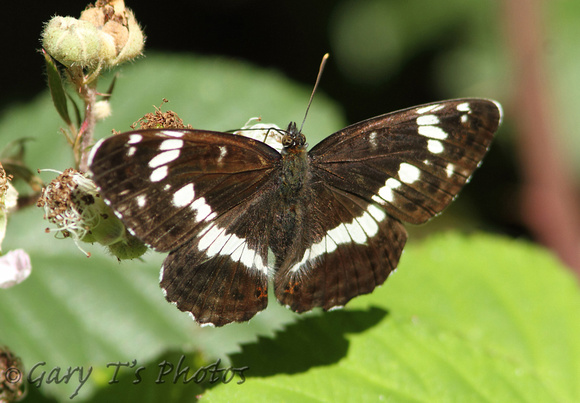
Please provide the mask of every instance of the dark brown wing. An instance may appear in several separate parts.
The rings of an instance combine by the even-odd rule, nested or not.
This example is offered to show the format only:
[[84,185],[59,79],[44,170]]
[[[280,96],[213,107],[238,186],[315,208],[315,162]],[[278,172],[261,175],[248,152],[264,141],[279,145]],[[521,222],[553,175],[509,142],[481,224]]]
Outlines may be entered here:
[[240,136],[196,130],[143,130],[115,135],[97,144],[91,155],[90,167],[101,194],[133,234],[157,250],[171,252],[164,262],[161,275],[161,285],[169,302],[175,303],[179,309],[190,312],[199,323],[220,326],[229,322],[247,320],[266,307],[268,276],[268,237],[271,220],[265,219],[271,209],[268,201],[272,192],[272,180],[279,166],[280,154],[263,143]]
[[501,108],[496,102],[482,99],[457,99],[423,105],[379,116],[350,126],[330,136],[313,148],[310,153],[313,163],[317,168],[327,172],[326,180],[330,186],[359,196],[369,202],[373,201],[384,207],[388,214],[397,219],[415,224],[422,223],[439,213],[453,200],[481,162],[489,147],[501,120]]

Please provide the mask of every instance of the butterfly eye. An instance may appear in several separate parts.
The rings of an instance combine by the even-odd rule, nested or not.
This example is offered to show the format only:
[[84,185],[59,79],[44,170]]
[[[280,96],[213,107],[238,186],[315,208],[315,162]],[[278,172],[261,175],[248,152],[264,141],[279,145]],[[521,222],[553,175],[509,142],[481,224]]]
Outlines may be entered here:
[[296,145],[300,146],[304,146],[306,143],[306,137],[301,133],[300,133],[295,137],[295,141]]
[[294,142],[294,138],[290,135],[289,134],[285,134],[282,139],[282,143],[283,147],[287,148],[291,146]]

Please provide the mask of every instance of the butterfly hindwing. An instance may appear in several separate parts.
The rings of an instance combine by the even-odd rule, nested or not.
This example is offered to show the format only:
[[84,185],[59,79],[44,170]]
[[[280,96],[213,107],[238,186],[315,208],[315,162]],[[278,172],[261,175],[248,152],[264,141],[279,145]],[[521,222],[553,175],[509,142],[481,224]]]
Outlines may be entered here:
[[312,187],[316,197],[316,203],[311,203],[303,209],[304,215],[300,220],[305,223],[295,235],[293,246],[283,258],[277,260],[274,282],[276,296],[279,302],[298,312],[308,311],[315,307],[321,307],[327,310],[345,305],[348,301],[356,296],[372,292],[374,288],[382,284],[396,267],[407,237],[406,231],[400,222],[387,215],[382,208],[375,204],[370,204],[357,196],[329,187],[314,177]]
[[160,279],[160,284],[168,300],[175,303],[182,311],[190,312],[198,323],[219,326],[232,322],[247,321],[258,312],[266,308],[268,292],[268,253],[267,246],[271,220],[264,220],[264,213],[269,211],[268,206],[247,202],[224,213],[205,228],[195,239],[170,253],[164,262]]

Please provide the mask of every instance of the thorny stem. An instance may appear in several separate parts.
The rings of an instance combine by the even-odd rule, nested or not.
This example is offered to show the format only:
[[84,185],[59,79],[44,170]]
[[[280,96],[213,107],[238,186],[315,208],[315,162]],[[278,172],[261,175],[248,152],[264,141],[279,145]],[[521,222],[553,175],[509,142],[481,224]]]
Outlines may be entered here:
[[70,79],[78,89],[80,98],[83,100],[85,113],[81,126],[75,134],[73,132],[73,150],[76,168],[85,173],[88,169],[88,150],[93,141],[96,122],[96,117],[94,113],[94,107],[98,93],[96,89],[98,73],[96,74],[92,73],[86,76],[81,69],[74,69],[69,72]]
[[93,142],[93,136],[96,123],[96,119],[93,111],[96,100],[96,87],[90,87],[86,89],[86,94],[83,98],[85,102],[85,119],[80,129],[74,146],[75,160],[80,171],[87,172],[88,168],[88,157],[89,153],[87,151]]

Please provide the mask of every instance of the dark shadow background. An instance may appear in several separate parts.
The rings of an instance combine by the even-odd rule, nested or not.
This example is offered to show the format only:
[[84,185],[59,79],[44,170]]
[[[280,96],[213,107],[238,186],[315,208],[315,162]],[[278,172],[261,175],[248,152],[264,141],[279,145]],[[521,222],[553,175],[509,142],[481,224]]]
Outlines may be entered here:
[[[343,105],[348,120],[354,122],[389,111],[440,99],[440,95],[432,82],[433,61],[436,54],[450,50],[461,35],[462,26],[450,26],[447,35],[432,39],[432,47],[422,51],[400,68],[395,76],[389,77],[378,85],[362,85],[350,81],[348,75],[341,74],[333,61],[329,34],[329,18],[342,1],[332,0],[277,2],[261,0],[176,1],[157,3],[128,0],[126,4],[133,10],[147,37],[145,52],[152,50],[184,52],[240,58],[263,67],[269,67],[284,72],[288,77],[308,85],[313,85],[322,55],[331,51],[331,56],[320,88]],[[78,17],[87,2],[70,0],[53,2],[35,1],[33,7],[14,10],[14,18],[4,22],[0,28],[4,38],[11,39],[4,44],[3,78],[7,80],[0,98],[1,108],[15,101],[26,101],[45,88],[42,57],[36,52],[40,47],[40,33],[44,22],[54,15]]]

